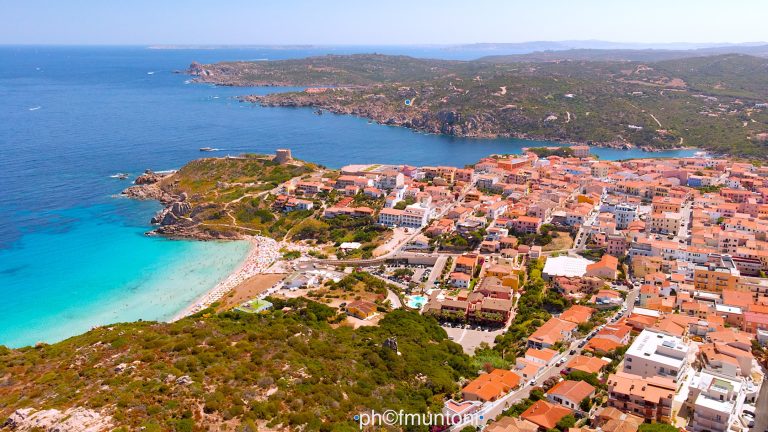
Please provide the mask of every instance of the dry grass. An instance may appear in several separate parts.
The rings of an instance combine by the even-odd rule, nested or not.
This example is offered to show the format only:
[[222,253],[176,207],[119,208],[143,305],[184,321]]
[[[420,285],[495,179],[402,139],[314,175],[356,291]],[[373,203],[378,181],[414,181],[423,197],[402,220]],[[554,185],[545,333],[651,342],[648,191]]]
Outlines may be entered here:
[[217,309],[219,312],[233,308],[248,300],[253,299],[271,287],[286,276],[285,274],[260,274],[252,277],[237,286],[220,300],[220,305]]
[[573,243],[573,239],[568,233],[560,232],[553,232],[553,240],[548,244],[542,247],[542,251],[551,251],[568,249],[572,247]]

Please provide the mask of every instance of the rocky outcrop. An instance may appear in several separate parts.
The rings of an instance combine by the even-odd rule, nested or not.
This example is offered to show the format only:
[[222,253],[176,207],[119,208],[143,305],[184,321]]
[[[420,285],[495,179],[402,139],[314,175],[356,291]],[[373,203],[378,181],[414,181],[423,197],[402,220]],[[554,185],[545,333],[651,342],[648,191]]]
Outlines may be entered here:
[[164,226],[185,223],[185,221],[192,222],[190,215],[192,211],[192,207],[190,203],[186,201],[186,194],[182,194],[177,198],[168,204],[164,209],[159,212],[152,218],[151,223]]
[[149,200],[157,200],[164,204],[174,201],[173,195],[164,190],[161,186],[161,180],[169,176],[169,174],[160,174],[148,170],[134,180],[134,185],[122,191],[121,195],[134,199]]
[[112,417],[93,410],[80,407],[76,407],[61,411],[56,409],[38,410],[31,408],[18,409],[10,415],[3,425],[3,427],[13,431],[35,431],[58,432],[98,432],[111,430],[114,426]]
[[158,182],[163,179],[165,175],[158,174],[148,169],[143,174],[139,176],[134,180],[134,184],[138,185],[153,184]]
[[193,61],[190,65],[187,71],[190,75],[194,75],[198,76],[203,75],[209,75],[209,71],[206,70],[200,62]]
[[[165,185],[170,183],[172,174],[161,175],[148,170],[134,181],[135,185],[124,190],[121,195],[132,199],[149,200],[156,200],[163,204],[164,208],[156,213],[149,222],[158,227],[146,234],[150,236],[160,236],[183,239],[211,240],[224,239],[240,239],[244,236],[230,230],[218,230],[202,225],[206,212],[218,209],[214,204],[194,204],[189,201],[186,194],[182,193],[177,196],[170,192],[171,188]],[[163,182],[167,177],[169,181]]]
[[156,185],[134,185],[122,191],[121,195],[130,198],[144,200],[156,200],[162,203],[167,203],[173,201],[173,196],[166,192]]

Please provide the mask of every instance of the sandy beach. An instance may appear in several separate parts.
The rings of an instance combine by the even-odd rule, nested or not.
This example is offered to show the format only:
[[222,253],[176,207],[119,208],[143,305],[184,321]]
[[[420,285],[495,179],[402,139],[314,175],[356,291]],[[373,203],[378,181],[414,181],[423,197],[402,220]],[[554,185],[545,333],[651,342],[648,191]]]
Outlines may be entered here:
[[175,321],[198,312],[208,307],[212,304],[237,287],[245,283],[255,276],[265,273],[281,256],[279,249],[279,243],[273,239],[259,236],[255,236],[248,239],[252,244],[252,248],[241,265],[232,273],[223,280],[217,284],[214,288],[203,295],[194,302],[172,318],[171,321]]

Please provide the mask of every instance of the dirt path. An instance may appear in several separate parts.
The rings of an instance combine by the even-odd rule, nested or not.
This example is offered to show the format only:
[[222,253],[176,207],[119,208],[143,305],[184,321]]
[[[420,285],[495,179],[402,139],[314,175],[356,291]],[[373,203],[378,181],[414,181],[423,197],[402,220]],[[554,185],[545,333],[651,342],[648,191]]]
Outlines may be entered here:
[[653,120],[657,123],[659,127],[663,127],[659,120],[652,114],[649,113],[650,117],[654,119]]

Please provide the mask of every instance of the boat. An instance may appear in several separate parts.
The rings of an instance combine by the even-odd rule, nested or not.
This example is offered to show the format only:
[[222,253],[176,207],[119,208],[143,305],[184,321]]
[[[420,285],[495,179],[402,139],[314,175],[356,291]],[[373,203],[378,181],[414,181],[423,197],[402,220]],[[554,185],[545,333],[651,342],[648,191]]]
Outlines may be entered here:
[[111,178],[115,178],[120,180],[124,180],[128,178],[129,176],[129,174],[125,173],[117,173],[110,176]]
[[204,152],[209,152],[220,151],[221,149],[209,147],[201,147],[199,150],[199,151]]
[[147,75],[152,75],[156,72],[153,71],[149,71],[151,72],[147,72]]
[[29,111],[34,111],[38,110],[42,108],[41,106],[37,106],[35,107],[29,108]]

